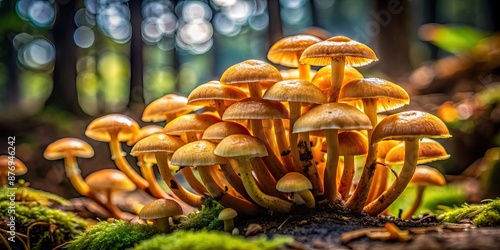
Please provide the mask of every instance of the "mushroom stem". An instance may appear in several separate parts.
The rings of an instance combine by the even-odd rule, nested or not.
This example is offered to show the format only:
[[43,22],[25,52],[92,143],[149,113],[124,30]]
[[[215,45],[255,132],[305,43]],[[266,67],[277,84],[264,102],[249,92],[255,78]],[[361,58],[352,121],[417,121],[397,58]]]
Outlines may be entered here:
[[294,197],[300,196],[304,202],[306,206],[310,208],[314,208],[315,206],[315,199],[311,191],[309,190],[302,190],[304,191],[295,192]]
[[308,64],[304,64],[298,63],[298,68],[297,68],[299,72],[299,78],[307,81],[311,81],[310,72],[310,65]]
[[224,100],[215,100],[215,105],[217,113],[218,111],[219,117],[222,117],[224,113],[227,108],[228,107],[224,104]]
[[215,164],[210,166],[202,166],[198,167],[200,176],[207,189],[212,197],[223,206],[232,208],[241,214],[251,215],[256,214],[262,211],[260,207],[246,200],[235,197],[229,194],[224,192],[217,184],[210,172],[210,168],[216,168]]
[[369,204],[369,203],[375,199],[383,193],[387,187],[388,169],[383,165],[377,163],[377,166],[375,170],[373,179],[365,205]]
[[245,198],[249,200],[251,200],[251,199],[244,187],[241,179],[231,166],[230,164],[220,164],[221,169],[224,175],[231,186],[240,194]]
[[339,157],[339,153],[338,148],[339,148],[338,135],[338,129],[325,129],[326,136],[327,148],[327,157],[325,170],[324,181],[323,180],[324,186],[324,194],[325,198],[331,201],[337,200],[337,182],[336,180]]
[[161,232],[165,233],[169,233],[170,231],[169,217],[164,217],[166,218],[162,218],[154,219],[153,222],[154,226],[160,230]]
[[344,157],[344,166],[343,171],[338,190],[342,197],[342,199],[346,200],[349,196],[350,191],[352,186],[352,182],[355,172],[354,156],[352,155],[347,155],[345,156]]
[[106,201],[105,207],[109,210],[114,218],[121,219],[126,219],[126,217],[124,213],[117,207],[113,204],[112,199],[112,191],[108,189],[108,190],[105,191]]
[[331,60],[331,70],[332,68],[331,77],[331,84],[330,91],[328,99],[328,102],[338,102],[338,98],[344,76],[345,58],[345,56],[339,56],[337,57],[332,57]]
[[[205,187],[195,176],[191,168],[187,167],[185,167],[180,170],[183,175],[188,183],[193,189],[194,190],[200,194],[204,194],[207,193],[207,189]],[[186,134],[188,143],[191,142],[197,141],[197,136],[196,132],[187,132]]]
[[276,197],[284,197],[283,194],[276,189],[276,180],[269,172],[262,158],[252,158],[248,161],[250,161],[254,173],[261,186],[263,192],[269,195]]
[[418,185],[417,188],[417,194],[415,199],[411,206],[404,212],[402,217],[401,219],[405,220],[409,220],[413,217],[412,216],[416,211],[420,205],[421,201],[422,201],[423,195],[425,189],[425,185]]
[[232,219],[226,219],[228,220],[223,220],[224,224],[224,231],[227,232],[232,232],[232,231],[234,228],[234,220]]
[[368,117],[370,120],[372,125],[372,129],[367,129],[368,137],[367,136],[369,145],[371,144],[371,139],[373,131],[373,130],[376,126],[378,122],[377,119],[377,110],[376,103],[377,103],[376,99],[368,98],[364,98],[363,100],[362,98],[364,112]]
[[112,155],[112,159],[113,159],[117,167],[133,181],[137,186],[140,190],[145,190],[149,187],[149,183],[136,172],[132,168],[126,160],[125,157],[126,153],[122,151],[120,143],[118,139],[118,131],[110,131],[110,135],[111,139],[109,143],[110,149]]
[[286,136],[286,131],[283,124],[283,120],[281,119],[275,119],[273,120],[275,132],[277,145],[280,153],[280,155],[284,165],[288,172],[294,171],[294,167],[291,155],[288,151],[289,149],[289,145],[288,140]]
[[195,207],[200,208],[202,204],[202,196],[197,195],[190,192],[184,189],[175,179],[170,171],[168,161],[171,156],[171,154],[164,152],[155,152],[155,156],[157,161],[157,165],[164,180],[167,184],[173,193],[180,199],[189,205]]
[[405,157],[403,166],[399,176],[385,192],[376,199],[367,205],[364,209],[368,214],[372,215],[376,215],[380,213],[386,209],[391,204],[397,199],[404,190],[410,181],[415,171],[417,163],[418,157],[419,142],[418,138],[413,140],[405,141]]
[[360,179],[356,188],[353,193],[349,199],[346,203],[346,206],[354,212],[359,213],[361,212],[368,196],[369,191],[371,184],[373,180],[373,176],[377,165],[376,160],[378,149],[378,144],[374,143],[369,145],[368,152],[366,160]]
[[279,212],[284,213],[288,213],[291,209],[291,203],[281,199],[268,195],[264,193],[259,189],[255,180],[252,174],[252,167],[248,158],[244,158],[238,157],[237,160],[240,171],[241,177],[246,190],[252,199],[258,204],[268,209]]
[[75,157],[71,155],[66,154],[66,157],[64,158],[65,168],[66,174],[69,179],[74,187],[77,191],[79,193],[84,196],[88,197],[90,193],[91,193],[90,188],[81,175],[81,171],[79,167]]
[[[322,189],[317,170],[316,164],[310,147],[309,136],[309,132],[303,133],[293,133],[290,131],[289,136],[290,145],[292,158],[294,165],[295,171],[299,172],[305,175],[311,182],[313,188],[312,189],[314,193],[320,193]],[[290,122],[289,126],[292,131],[294,126],[296,120],[300,117],[301,111],[301,102],[289,102],[290,112]],[[299,143],[300,145],[300,151],[299,148]]]
[[139,155],[137,156],[138,160],[138,164],[141,170],[141,172],[144,177],[148,182],[150,186],[149,185],[149,190],[154,197],[158,199],[163,198],[169,198],[169,196],[165,192],[159,185],[154,175],[153,168],[153,164],[144,161],[144,157],[143,155]]

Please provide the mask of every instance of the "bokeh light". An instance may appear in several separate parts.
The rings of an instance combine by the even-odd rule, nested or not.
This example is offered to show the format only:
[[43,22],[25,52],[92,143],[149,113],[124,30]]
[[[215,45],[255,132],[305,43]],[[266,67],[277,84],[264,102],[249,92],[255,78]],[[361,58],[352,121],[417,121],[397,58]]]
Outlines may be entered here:
[[24,66],[28,68],[41,70],[45,70],[50,69],[53,64],[55,57],[55,48],[53,44],[47,40],[43,38],[38,38],[26,44],[19,49],[18,55],[18,59],[20,63]]
[[90,28],[86,26],[82,26],[78,28],[77,28],[75,32],[74,33],[74,40],[76,45],[82,48],[88,48],[92,46],[95,40],[95,36],[93,30]]

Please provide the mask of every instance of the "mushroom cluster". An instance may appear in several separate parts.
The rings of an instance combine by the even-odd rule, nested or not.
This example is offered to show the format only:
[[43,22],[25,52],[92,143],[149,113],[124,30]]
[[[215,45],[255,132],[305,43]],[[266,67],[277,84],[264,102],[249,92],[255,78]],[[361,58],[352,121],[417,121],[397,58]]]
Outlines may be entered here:
[[[375,53],[367,46],[344,36],[335,36],[324,41],[309,35],[296,35],[284,38],[272,46],[267,56],[270,62],[296,68],[280,72],[273,64],[258,60],[247,60],[229,67],[220,78],[200,85],[186,97],[169,94],[151,103],[145,108],[142,118],[143,122],[166,122],[166,126],[149,125],[141,129],[136,121],[124,115],[113,114],[98,118],[89,124],[86,135],[94,140],[108,142],[115,164],[135,185],[157,199],[154,203],[161,203],[160,210],[175,200],[199,209],[205,197],[210,197],[241,215],[264,213],[268,210],[283,213],[289,212],[294,205],[313,208],[321,198],[346,206],[356,213],[364,211],[371,215],[379,215],[399,196],[412,179],[417,164],[447,157],[447,153],[432,152],[425,156],[419,155],[430,138],[446,138],[451,136],[443,122],[431,114],[419,111],[407,111],[393,114],[379,120],[378,113],[394,110],[410,103],[409,97],[404,89],[389,81],[377,78],[366,78],[353,67],[366,65],[377,60]],[[111,204],[111,196],[104,202],[80,175],[75,156],[89,157],[93,154],[87,145],[74,139],[65,139],[66,146],[52,145],[47,148],[46,157],[50,159],[66,158],[68,176],[79,192],[96,200],[110,209],[114,216],[121,215]],[[388,167],[383,163],[387,157],[403,157],[395,165],[403,165],[393,183],[388,183]],[[135,171],[127,161],[120,142],[126,142],[133,147],[130,154],[137,157],[142,175]],[[354,188],[355,158],[366,159],[358,184]],[[141,218],[152,219],[175,214],[155,210],[155,212],[141,211]],[[169,190],[162,190],[153,175],[152,165],[156,165]],[[178,166],[178,174],[183,176],[186,182],[179,182],[172,170]],[[316,73],[310,66],[325,66]],[[400,148],[393,156],[388,150]],[[162,221],[162,228],[168,232],[168,226]],[[157,205],[150,204],[143,208],[148,209]],[[176,207],[175,215],[180,213]]]

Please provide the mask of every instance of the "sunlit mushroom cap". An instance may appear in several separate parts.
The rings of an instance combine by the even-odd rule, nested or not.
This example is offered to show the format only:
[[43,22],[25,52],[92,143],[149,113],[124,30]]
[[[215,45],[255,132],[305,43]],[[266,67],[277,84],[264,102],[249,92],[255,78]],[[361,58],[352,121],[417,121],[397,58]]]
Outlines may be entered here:
[[168,114],[172,114],[178,116],[189,113],[199,108],[199,107],[191,105],[187,105],[187,99],[186,97],[173,94],[168,94],[152,102],[145,107],[143,114],[141,119],[145,122],[157,122],[166,120]]
[[328,103],[326,104],[322,104],[310,110],[298,118],[293,128],[293,133],[297,133],[330,129],[354,129],[356,130],[371,129],[372,127],[370,120],[366,115],[357,109],[347,104],[341,103]]
[[219,213],[218,218],[220,220],[227,220],[235,218],[238,214],[237,213],[234,209],[230,208],[225,208]]
[[203,106],[212,107],[216,106],[215,101],[220,100],[224,101],[225,105],[228,106],[233,103],[239,100],[246,98],[247,94],[241,90],[235,87],[228,85],[223,85],[218,81],[210,81],[197,87],[189,94],[188,98],[187,103],[191,105],[196,105]]
[[[343,156],[356,155],[362,155],[367,154],[368,150],[368,141],[366,137],[362,133],[355,131],[346,131],[338,134],[339,148],[339,155]],[[327,143],[325,140],[322,144],[322,152],[327,152]]]
[[228,68],[221,76],[220,81],[223,84],[228,84],[233,85],[244,86],[250,83],[259,83],[265,88],[283,79],[279,71],[273,66],[263,61],[257,60],[247,60],[236,64]]
[[428,113],[420,111],[406,111],[396,114],[390,115],[380,121],[378,125],[374,129],[372,136],[372,142],[377,142],[383,140],[406,140],[417,139],[425,137],[432,138],[447,138],[451,136],[445,124],[437,117]]
[[[282,75],[283,80],[290,80],[299,79],[300,77],[300,71],[296,68],[292,68],[294,69],[280,70],[280,74]],[[315,76],[316,72],[316,71],[311,69],[309,74],[311,79]]]
[[336,36],[310,46],[303,52],[299,62],[306,64],[322,66],[331,64],[331,59],[335,57],[345,56],[345,61],[347,65],[356,66],[361,66],[366,65],[374,61],[378,60],[372,49],[365,45],[356,41],[350,39],[350,38],[342,36]]
[[242,125],[238,123],[227,121],[223,121],[214,124],[209,127],[203,132],[202,139],[207,140],[218,143],[219,142],[226,137],[233,134],[241,134],[250,135],[250,133],[247,128]]
[[277,101],[266,100],[260,98],[250,97],[239,101],[233,104],[227,108],[223,115],[222,120],[234,120],[255,119],[259,120],[266,119],[288,119],[289,117],[288,111],[283,104]]
[[[330,88],[331,86],[332,75],[331,65],[327,65],[318,70],[312,79],[311,82],[318,87],[318,88],[322,90],[326,90]],[[349,82],[355,80],[359,79],[364,78],[362,74],[355,68],[351,66],[347,65],[344,68],[344,75],[342,85],[343,86]]]
[[214,153],[222,157],[236,158],[241,157],[248,158],[269,156],[265,145],[259,138],[248,135],[235,134],[227,137],[222,140],[217,146]]
[[126,141],[130,140],[139,132],[140,128],[136,121],[129,117],[124,115],[118,114],[110,114],[95,119],[89,124],[85,132],[85,135],[92,139],[99,141],[109,142],[111,140],[110,131],[118,131],[118,141]]
[[166,125],[163,130],[163,133],[173,135],[180,135],[187,132],[192,132],[201,133],[207,128],[213,124],[222,121],[217,117],[212,115],[206,114],[189,114],[181,116],[174,119],[167,124]]
[[444,177],[437,169],[424,165],[419,165],[421,166],[417,166],[413,176],[411,180],[410,181],[411,184],[422,185],[427,185],[442,186],[446,185],[446,181]]
[[408,93],[402,88],[396,84],[389,81],[378,78],[361,78],[363,79],[354,80],[348,83],[341,88],[339,95],[339,101],[343,102],[348,101],[354,101],[364,99],[377,99],[377,112],[381,112],[393,110],[405,105],[409,104],[410,100]]
[[152,219],[150,220],[182,215],[183,213],[182,207],[175,201],[168,199],[157,199],[150,202],[144,206],[138,214],[140,219]]
[[154,134],[147,137],[137,142],[131,150],[130,155],[137,156],[143,154],[159,152],[172,153],[180,147],[186,143],[179,138],[171,135],[168,135],[161,133],[158,134]]
[[293,192],[298,192],[310,189],[312,189],[312,184],[308,178],[301,174],[297,172],[289,172],[280,179],[278,181],[276,185],[276,189],[281,192],[286,192],[284,193]]
[[[424,138],[420,141],[419,146],[417,164],[423,164],[439,160],[444,160],[449,158],[450,156],[446,151],[444,147],[438,142],[434,140],[428,138]],[[385,158],[385,163],[392,165],[401,165],[404,163],[405,153],[405,148],[404,143],[400,143],[389,150]]]
[[60,159],[64,158],[69,155],[77,157],[88,158],[92,157],[94,155],[94,151],[92,147],[86,142],[80,139],[76,138],[64,138],[56,141],[48,145],[44,153],[44,157],[49,160],[53,160]]
[[320,89],[310,82],[305,80],[298,80],[287,80],[281,81],[276,83],[267,90],[263,95],[263,99],[286,102],[318,103],[316,104],[326,103],[326,96],[322,93]]
[[378,143],[378,147],[377,156],[378,159],[384,159],[384,162],[387,154],[392,148],[400,144],[402,142],[395,140],[383,140]]
[[131,140],[127,141],[127,145],[130,146],[134,145],[136,142],[150,135],[156,134],[158,133],[162,133],[163,127],[156,125],[148,125],[143,127],[139,130],[139,131]]
[[171,160],[171,164],[177,166],[208,166],[220,164],[227,164],[228,160],[225,158],[214,154],[214,151],[217,145],[215,143],[205,140],[199,140],[194,142],[188,143],[176,150],[172,156]]
[[126,192],[132,191],[136,189],[136,185],[122,172],[118,170],[114,169],[104,169],[95,172],[89,175],[85,178],[85,182],[88,184],[91,189],[100,192],[107,190],[119,191]]
[[[21,175],[25,174],[28,170],[26,166],[22,161],[15,157],[7,155],[0,155],[0,172],[5,172],[9,171],[15,174],[16,175]],[[14,166],[14,170],[11,170],[8,168],[12,166]]]
[[314,44],[323,41],[315,36],[300,34],[286,37],[279,40],[271,46],[268,52],[267,56],[268,60],[274,63],[289,67],[297,67],[299,63],[300,56],[305,49]]

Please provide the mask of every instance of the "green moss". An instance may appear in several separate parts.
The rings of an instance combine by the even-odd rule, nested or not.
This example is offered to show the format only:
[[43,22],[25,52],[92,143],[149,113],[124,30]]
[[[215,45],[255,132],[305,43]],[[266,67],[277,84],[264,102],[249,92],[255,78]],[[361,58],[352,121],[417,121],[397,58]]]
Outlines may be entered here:
[[[72,239],[87,227],[89,223],[75,214],[48,207],[45,205],[54,205],[57,200],[63,201],[65,200],[54,195],[32,189],[24,188],[17,188],[15,202],[11,202],[9,194],[12,190],[4,188],[0,192],[0,218],[9,218],[15,215],[15,231],[22,234],[28,235],[31,247],[31,249],[46,249],[55,247]],[[0,222],[0,228],[8,231],[8,224],[10,221],[5,219]],[[40,202],[35,199],[40,197]],[[15,210],[15,214],[11,213]]]
[[[27,187],[19,187],[15,189],[16,197],[16,201],[29,202],[36,202],[42,206],[48,207],[60,205],[67,206],[71,203],[66,199],[51,193]],[[6,188],[0,188],[0,201],[7,201],[11,198],[7,195],[13,190]]]
[[142,242],[135,246],[134,250],[182,250],[186,249],[195,250],[209,249],[228,250],[235,250],[260,249],[258,250],[276,249],[284,244],[292,242],[294,238],[281,236],[275,237],[274,239],[270,240],[263,236],[255,240],[248,240],[240,236],[233,236],[229,234],[220,232],[203,230],[203,231],[194,232],[190,231],[178,231],[168,235],[162,235],[156,236],[148,240]]
[[155,235],[161,233],[157,228],[151,225],[138,224],[134,224],[118,220],[112,220],[108,221],[102,221],[91,227],[85,232],[72,241],[64,249],[77,250],[81,249],[88,250],[94,250],[103,249],[110,250],[117,249],[117,250],[131,247],[140,241],[150,238]]
[[211,230],[221,230],[223,227],[223,222],[218,220],[218,216],[220,212],[225,208],[214,200],[207,200],[202,207],[200,211],[195,212],[188,214],[186,219],[182,220],[180,224],[176,228],[180,229],[187,230],[191,229],[198,230],[205,228]]
[[498,198],[494,200],[488,200],[481,204],[472,204],[474,205],[465,204],[458,208],[453,209],[449,208],[438,217],[441,221],[446,222],[456,223],[465,220],[471,220],[473,224],[479,227],[492,226],[500,226],[500,199]]

